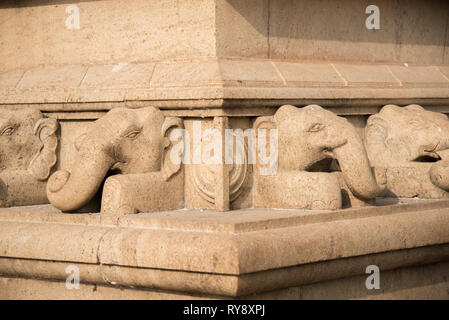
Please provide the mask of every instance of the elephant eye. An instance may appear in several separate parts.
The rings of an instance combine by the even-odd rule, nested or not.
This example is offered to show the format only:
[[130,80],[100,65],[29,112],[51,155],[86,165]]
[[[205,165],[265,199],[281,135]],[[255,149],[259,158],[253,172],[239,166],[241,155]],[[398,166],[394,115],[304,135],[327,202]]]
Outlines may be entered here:
[[324,125],[320,123],[316,123],[312,125],[308,130],[308,132],[317,132],[323,129],[324,127]]
[[15,128],[11,127],[6,127],[1,133],[1,135],[8,135],[6,136],[12,135],[15,130]]
[[417,128],[421,127],[421,122],[418,120],[412,120],[408,122],[409,125],[414,127]]
[[140,133],[140,131],[134,130],[136,131],[132,131],[126,134],[125,137],[131,139],[133,139],[137,137]]

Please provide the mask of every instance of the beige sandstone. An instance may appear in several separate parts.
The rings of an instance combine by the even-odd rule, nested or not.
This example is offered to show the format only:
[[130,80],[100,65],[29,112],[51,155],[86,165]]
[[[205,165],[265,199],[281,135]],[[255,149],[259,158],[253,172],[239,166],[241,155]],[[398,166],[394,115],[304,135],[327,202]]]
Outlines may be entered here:
[[438,198],[446,197],[449,186],[446,170],[447,164],[446,156],[449,145],[449,120],[446,115],[440,113],[428,111],[417,105],[410,105],[402,108],[394,105],[388,105],[383,107],[381,111],[368,119],[366,130],[366,141],[369,157],[372,164],[380,174],[385,176],[386,181],[390,196],[403,197]]
[[[3,1],[0,5],[0,125],[0,299],[48,298],[91,299],[324,299],[448,299],[449,189],[448,130],[449,94],[447,3],[412,0],[406,3],[380,0],[381,30],[365,29],[367,3],[355,0],[336,1],[286,0],[74,1],[81,13],[79,30],[65,28],[67,3],[40,0],[36,1]],[[266,154],[275,149],[271,129],[278,130],[277,169],[266,175],[267,164],[249,162],[250,137],[234,147],[244,150],[243,163],[225,163],[225,135],[228,129],[268,129]],[[169,154],[195,153],[192,141],[169,138],[178,129],[185,129],[192,140],[196,124],[201,123],[201,134],[212,128],[222,135],[211,144],[220,161],[211,164],[173,163]],[[366,290],[366,267],[373,264],[381,269],[381,290]],[[81,271],[81,290],[66,290],[66,268],[75,266]],[[210,140],[200,136],[200,147],[211,147]]]
[[[265,1],[217,0],[173,1],[160,0],[149,3],[145,0],[75,1],[81,13],[79,31],[65,28],[65,21],[69,15],[64,11],[68,5],[39,1],[26,1],[20,7],[13,1],[4,1],[1,8],[0,19],[7,31],[2,33],[0,39],[3,49],[1,53],[2,71],[33,68],[50,61],[55,65],[78,64],[116,64],[126,62],[173,59],[188,59],[192,57],[237,57],[287,59],[380,62],[390,61],[395,63],[448,64],[446,31],[447,3],[428,3],[416,0],[409,4],[380,0],[376,3],[381,13],[381,29],[375,31],[364,28],[367,3],[354,0],[349,0],[339,3],[331,0],[315,1],[309,0],[295,1],[289,0]],[[414,28],[404,28],[407,24]]]
[[[164,117],[158,109],[150,107],[136,110],[128,109],[113,109],[106,115],[90,125],[89,129],[75,141],[76,157],[71,170],[61,170],[56,172],[51,176],[47,185],[47,195],[50,202],[56,207],[65,211],[73,211],[83,208],[95,196],[110,170],[118,175],[113,175],[105,180],[103,190],[101,212],[106,213],[131,213],[160,210],[177,209],[183,205],[183,188],[182,177],[177,179],[177,184],[168,181],[181,170],[181,163],[176,165],[170,158],[171,149],[175,143],[170,140],[169,133],[175,128],[182,128],[182,120],[178,118]],[[162,200],[164,193],[171,193],[172,197]],[[152,196],[146,196],[149,191]]]
[[[306,300],[321,299],[405,299],[415,300],[419,297],[426,299],[438,299],[445,300],[449,298],[447,292],[447,273],[448,267],[447,263],[438,263],[425,266],[421,266],[383,272],[386,287],[380,292],[376,290],[369,290],[359,285],[366,280],[366,275],[350,277],[336,280],[332,280],[306,285],[236,297],[197,294],[133,288],[118,288],[109,286],[90,284],[80,284],[80,290],[66,290],[65,282],[41,280],[0,277],[0,287],[4,289],[0,294],[0,299],[126,299],[136,299],[145,300],[149,299],[164,300],[177,299],[175,300],[190,299],[198,300],[207,299],[244,299],[248,300],[255,299],[302,299]],[[285,279],[285,274],[277,279]],[[263,282],[259,278],[257,283]]]
[[48,202],[45,191],[46,181],[57,161],[58,133],[58,124],[55,119],[45,118],[43,114],[37,110],[29,109],[15,110],[1,110],[0,115],[0,143],[1,147],[0,154],[1,161],[0,182],[0,205],[3,207],[49,203]]
[[[114,288],[118,286],[130,290],[128,298],[138,298],[133,289],[163,292],[168,296],[185,295],[205,295],[209,297],[242,297],[257,294],[274,298],[282,298],[286,288],[317,286],[334,286],[330,294],[348,298],[343,278],[354,277],[350,285],[359,297],[377,295],[365,289],[365,267],[371,264],[378,265],[384,273],[390,270],[407,274],[409,268],[420,270],[441,270],[434,274],[434,280],[422,278],[396,285],[382,281],[383,288],[397,298],[410,293],[410,297],[419,297],[420,293],[412,294],[425,283],[445,285],[443,268],[436,268],[431,265],[439,262],[443,267],[449,255],[447,243],[448,232],[447,200],[417,200],[394,204],[386,204],[378,207],[327,211],[246,209],[225,213],[193,211],[173,211],[133,215],[110,215],[62,214],[50,206],[40,206],[0,209],[0,237],[3,253],[0,262],[0,273],[4,277],[18,276],[24,278],[62,281],[58,290],[62,296],[71,297],[72,292],[65,292],[66,267],[79,266],[82,285]],[[447,292],[438,288],[428,297],[447,298]],[[39,294],[38,283],[25,289],[42,297],[48,294],[44,291]],[[314,289],[317,298],[327,296]],[[2,282],[2,289],[11,285],[12,280],[7,283]],[[99,298],[114,298],[112,292]],[[28,293],[19,294],[14,297],[26,297]]]
[[[269,208],[337,209],[342,207],[342,194],[340,185],[344,186],[351,193],[363,200],[373,199],[382,192],[383,187],[379,186],[372,171],[362,139],[353,126],[345,118],[339,117],[315,104],[302,108],[296,108],[292,106],[283,106],[271,117],[261,117],[256,120],[255,127],[258,132],[262,129],[269,130],[277,129],[277,136],[278,164],[271,168],[276,170],[271,173],[258,173],[263,170],[261,165],[256,169],[255,196],[255,206]],[[334,175],[320,171],[331,170],[331,159],[337,160],[342,172],[340,180]],[[270,143],[270,148],[275,147]]]
[[[409,66],[408,83],[397,80],[401,75],[401,68],[396,68],[390,63],[369,64],[353,63],[340,64],[324,61],[313,63],[292,61],[288,63],[270,59],[213,58],[156,61],[153,72],[149,63],[99,64],[88,67],[86,74],[74,72],[71,77],[61,78],[61,73],[69,67],[43,67],[39,73],[29,69],[25,74],[26,87],[22,87],[23,78],[6,72],[3,76],[9,78],[8,82],[0,87],[0,103],[9,108],[19,108],[29,104],[43,111],[67,117],[67,112],[76,112],[71,116],[79,119],[86,111],[101,113],[114,107],[145,107],[149,105],[158,107],[173,116],[201,117],[206,116],[256,116],[265,113],[273,114],[273,108],[287,103],[299,106],[314,104],[322,105],[341,115],[372,114],[378,112],[380,107],[387,104],[421,104],[441,112],[449,112],[447,104],[449,81],[444,72],[444,65],[434,64],[417,68]],[[212,110],[218,108],[227,109],[220,114],[211,114]],[[26,80],[27,73],[36,76]],[[77,77],[76,81],[68,78]],[[53,83],[60,83],[56,88]]]

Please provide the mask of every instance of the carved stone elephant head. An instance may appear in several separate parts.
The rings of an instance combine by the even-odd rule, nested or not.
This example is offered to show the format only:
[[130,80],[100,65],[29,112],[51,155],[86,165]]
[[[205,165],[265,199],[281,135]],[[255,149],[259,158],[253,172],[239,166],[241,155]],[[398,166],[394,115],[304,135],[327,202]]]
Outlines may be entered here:
[[46,181],[57,161],[57,157],[58,137],[57,136],[58,124],[56,120],[51,118],[45,118],[40,111],[33,109],[23,109],[19,110],[0,110],[0,180],[1,188],[0,201],[2,206],[23,205],[39,204],[48,202],[46,197],[45,188]]
[[[109,172],[125,175],[133,175],[154,172],[159,172],[161,177],[159,182],[154,181],[150,183],[155,184],[167,181],[180,170],[181,164],[175,164],[170,161],[170,154],[172,143],[168,136],[169,130],[176,127],[182,127],[182,121],[178,118],[164,117],[160,110],[152,107],[137,109],[117,108],[110,111],[91,125],[87,132],[78,138],[75,144],[77,151],[75,163],[70,172],[66,170],[55,172],[50,178],[47,185],[47,196],[51,203],[56,207],[64,211],[71,211],[79,209],[89,202],[96,193]],[[147,192],[152,192],[150,188]]]
[[[434,185],[445,190],[449,190],[449,175],[445,158],[449,148],[449,120],[447,116],[441,113],[428,111],[418,105],[411,105],[404,107],[392,105],[385,105],[378,114],[372,115],[368,120],[365,133],[368,154],[372,164],[376,167],[386,168],[390,173],[389,188],[394,189],[397,196],[411,196],[438,197],[439,193],[433,192],[431,184],[427,184],[429,177]],[[414,182],[407,180],[405,176],[411,176],[421,180]],[[416,184],[416,188],[410,192],[406,192],[412,184]],[[403,177],[394,178],[394,171],[401,173]]]
[[[341,169],[343,178],[346,185],[355,196],[362,199],[373,199],[384,189],[377,184],[373,174],[363,142],[356,130],[346,119],[338,116],[316,105],[312,105],[302,108],[287,105],[280,107],[273,117],[260,117],[255,123],[270,122],[278,131],[279,175],[288,172],[307,172],[303,179],[316,183],[315,176],[322,175],[327,175],[328,182],[322,181],[321,191],[314,186],[303,185],[299,192],[308,193],[312,188],[316,188],[317,198],[324,197],[331,192],[341,192],[340,188],[334,188],[330,191],[325,189],[335,184],[328,173],[318,172],[321,163],[328,159],[336,159]],[[330,205],[320,205],[319,209],[336,209]],[[286,188],[287,183],[280,183],[279,188]],[[338,200],[339,196],[333,197]]]

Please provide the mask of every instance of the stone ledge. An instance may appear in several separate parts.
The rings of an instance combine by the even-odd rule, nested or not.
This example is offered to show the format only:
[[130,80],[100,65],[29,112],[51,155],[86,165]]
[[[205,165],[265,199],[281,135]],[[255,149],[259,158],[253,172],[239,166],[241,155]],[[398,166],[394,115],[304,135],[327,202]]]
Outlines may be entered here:
[[107,285],[115,285],[227,296],[238,296],[300,285],[363,273],[367,264],[378,264],[385,270],[449,260],[448,244],[449,240],[449,200],[433,200],[410,203],[342,210],[334,212],[316,212],[293,210],[241,210],[231,213],[217,213],[181,210],[172,212],[117,217],[113,215],[62,214],[48,206],[0,209],[0,275],[62,280],[66,278],[65,268],[73,263],[79,267],[83,278],[82,282]]
[[[105,111],[115,106],[139,106],[150,104],[165,110],[176,110],[218,108],[243,108],[238,114],[249,113],[244,108],[265,107],[273,107],[288,103],[296,105],[304,105],[313,103],[329,106],[349,108],[336,108],[337,113],[370,114],[376,112],[373,108],[387,103],[404,104],[416,103],[447,108],[449,96],[449,70],[447,66],[407,66],[400,65],[307,63],[291,61],[256,59],[210,59],[163,61],[137,64],[95,65],[91,66],[77,65],[10,71],[0,75],[0,103],[6,107],[32,104],[39,105],[41,110],[54,112],[77,111]],[[351,110],[356,107],[370,106],[369,110]],[[205,114],[191,112],[186,115],[196,116]],[[264,113],[252,110],[258,116]]]
[[[106,265],[10,258],[0,258],[0,279],[11,277],[22,280],[31,279],[38,279],[52,282],[61,282],[61,289],[65,289],[65,281],[68,275],[65,271],[68,266],[76,266],[80,269],[81,285],[105,286],[114,289],[129,291],[134,289],[143,290],[157,295],[163,293],[168,297],[173,296],[177,299],[187,295],[189,299],[196,299],[202,296],[210,298],[257,298],[264,295],[275,293],[275,297],[279,299],[278,292],[291,288],[306,286],[320,285],[329,281],[343,281],[349,277],[363,277],[359,282],[359,287],[364,287],[364,281],[366,277],[365,270],[367,266],[373,264],[379,266],[383,273],[390,271],[395,272],[410,267],[423,267],[437,263],[447,263],[449,259],[449,246],[443,245],[389,252],[308,264],[292,267],[240,275],[229,275],[189,272],[148,268],[141,268]],[[41,291],[36,294],[42,299],[44,295]],[[63,294],[67,294],[67,290],[63,290]],[[17,298],[23,298],[20,294]],[[0,280],[0,289],[2,284]]]
[[[144,288],[132,288],[115,285],[104,285],[92,283],[80,283],[80,290],[67,290],[64,278],[60,281],[40,279],[0,277],[0,299],[141,299],[145,300],[150,299],[228,299],[323,299],[442,299],[447,300],[449,296],[449,283],[448,279],[449,266],[448,262],[438,262],[424,265],[418,265],[399,269],[389,270],[379,263],[382,269],[381,290],[369,290],[365,289],[366,274],[362,274],[353,276],[297,286],[240,296],[228,296],[163,290]],[[266,279],[258,279],[258,283],[264,283]],[[358,271],[362,270],[367,265],[362,265]],[[294,277],[293,273],[286,276]]]
[[121,215],[90,213],[74,214],[64,213],[50,205],[40,205],[4,208],[0,208],[0,221],[35,223],[51,223],[86,226],[148,229],[201,232],[218,232],[236,234],[245,232],[260,231],[270,229],[276,229],[301,225],[371,217],[402,213],[432,210],[439,210],[449,208],[449,199],[429,200],[422,199],[416,200],[408,199],[378,198],[375,206],[357,207],[334,211],[291,209],[239,209],[226,212],[219,212],[212,210],[190,210],[184,209],[180,210],[144,213],[132,215]]

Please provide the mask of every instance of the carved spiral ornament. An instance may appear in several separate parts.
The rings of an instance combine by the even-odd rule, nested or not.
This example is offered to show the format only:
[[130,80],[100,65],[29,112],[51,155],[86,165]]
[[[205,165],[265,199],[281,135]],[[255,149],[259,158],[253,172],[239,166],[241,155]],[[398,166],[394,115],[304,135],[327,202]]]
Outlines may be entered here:
[[[215,188],[216,184],[215,181],[217,165],[202,164],[204,165],[193,165],[193,175],[194,187],[195,189],[203,199],[213,204],[215,203]],[[231,202],[238,198],[243,190],[242,187],[247,177],[248,165],[247,145],[246,141],[242,147],[242,141],[239,141],[240,145],[238,145],[236,149],[240,150],[244,149],[243,156],[243,164],[237,164],[234,158],[233,163],[227,166],[232,166],[229,172],[229,186],[230,184],[229,197]]]

